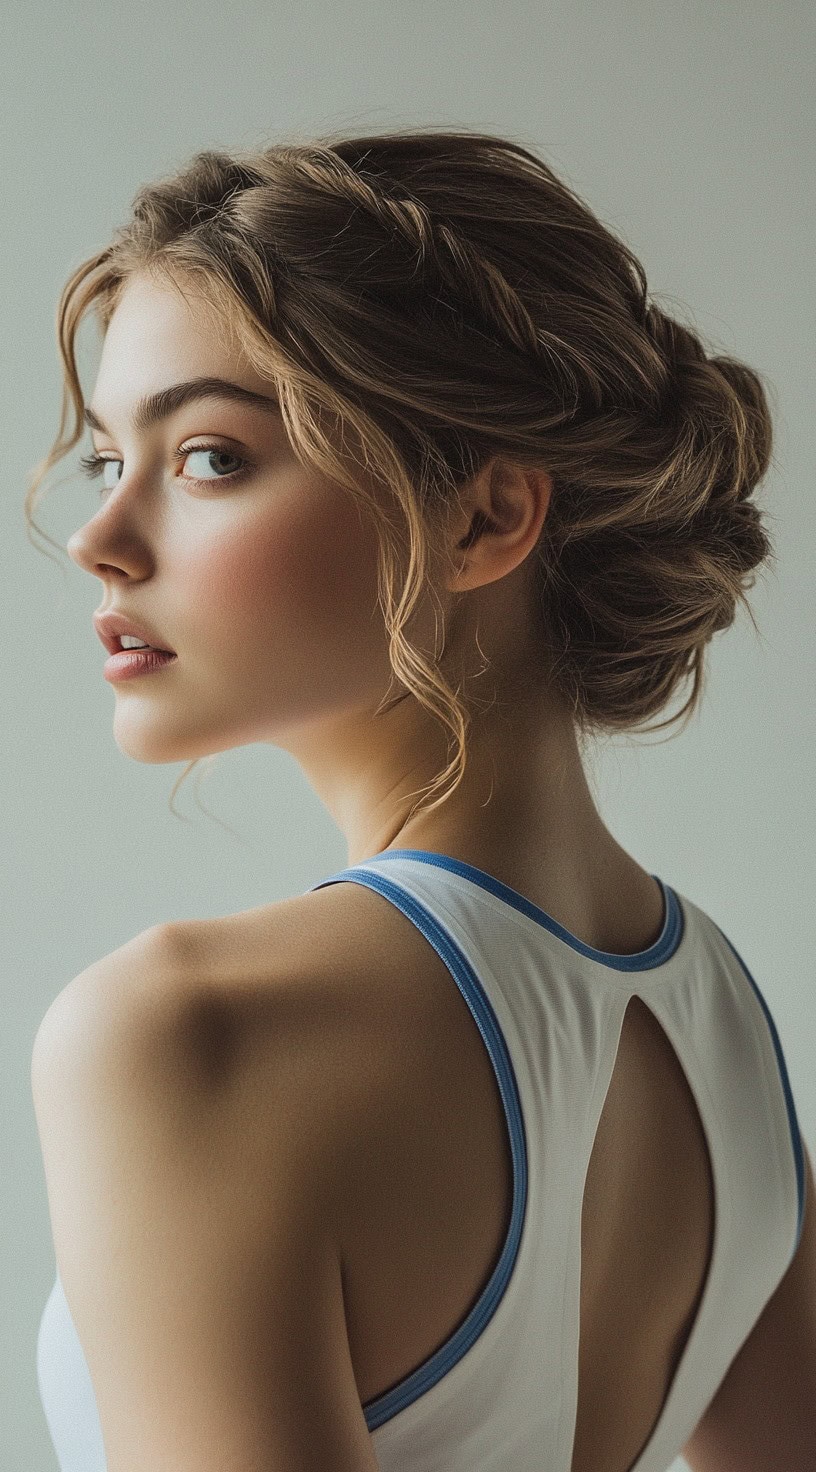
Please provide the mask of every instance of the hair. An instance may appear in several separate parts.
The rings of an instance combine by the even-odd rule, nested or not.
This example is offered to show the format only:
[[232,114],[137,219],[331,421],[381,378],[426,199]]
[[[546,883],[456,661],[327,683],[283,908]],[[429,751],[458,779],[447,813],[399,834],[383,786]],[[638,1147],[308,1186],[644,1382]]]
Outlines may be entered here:
[[[648,300],[645,270],[629,248],[542,160],[517,141],[472,131],[408,128],[384,134],[285,140],[247,152],[201,150],[175,172],[141,187],[110,243],[72,271],[59,298],[56,327],[63,370],[62,417],[53,447],[35,468],[24,505],[28,523],[43,478],[83,433],[83,397],[76,365],[75,337],[90,306],[103,332],[128,280],[137,272],[182,290],[191,286],[202,311],[233,332],[254,368],[274,382],[287,435],[299,459],[340,482],[369,505],[379,532],[378,592],[396,679],[452,734],[457,750],[411,811],[436,808],[455,790],[464,772],[470,709],[404,629],[423,590],[434,587],[435,552],[464,485],[494,456],[551,473],[554,488],[534,555],[542,676],[571,712],[581,747],[594,735],[643,729],[689,677],[693,686],[683,707],[647,730],[660,730],[694,711],[704,691],[704,651],[715,633],[731,626],[739,600],[753,617],[745,596],[760,565],[776,556],[752,494],[771,461],[772,421],[761,375],[735,358],[707,353],[699,334]],[[337,453],[332,424],[361,445],[365,469],[388,493],[376,501]],[[407,572],[399,577],[402,545],[409,549]]]

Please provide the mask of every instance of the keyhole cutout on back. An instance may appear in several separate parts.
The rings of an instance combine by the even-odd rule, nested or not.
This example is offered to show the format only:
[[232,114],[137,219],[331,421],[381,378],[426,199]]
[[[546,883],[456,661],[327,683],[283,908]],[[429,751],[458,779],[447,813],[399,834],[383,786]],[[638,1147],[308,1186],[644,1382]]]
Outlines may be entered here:
[[711,1267],[715,1228],[715,1186],[709,1148],[696,1101],[671,1041],[647,1004],[635,994],[627,1003],[611,1078],[593,1142],[583,1196],[581,1222],[581,1314],[577,1408],[571,1472],[632,1472],[655,1435],[703,1299]]

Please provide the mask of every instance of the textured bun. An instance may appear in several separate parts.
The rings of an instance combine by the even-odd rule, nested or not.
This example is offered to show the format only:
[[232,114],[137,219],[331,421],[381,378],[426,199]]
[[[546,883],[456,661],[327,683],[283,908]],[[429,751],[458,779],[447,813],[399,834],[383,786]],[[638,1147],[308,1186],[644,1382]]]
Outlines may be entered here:
[[[58,439],[36,473],[26,501],[27,516],[44,473],[81,438],[83,402],[73,347],[78,324],[92,303],[103,330],[132,274],[146,271],[195,292],[202,312],[212,311],[275,388],[287,434],[298,455],[366,502],[380,529],[380,598],[396,681],[447,727],[456,743],[456,755],[424,795],[449,787],[428,809],[439,805],[462,777],[469,712],[434,662],[411,643],[408,617],[435,572],[434,551],[462,485],[493,457],[550,472],[554,488],[535,556],[538,575],[542,676],[573,713],[578,735],[639,729],[662,711],[688,677],[694,684],[684,706],[654,730],[692,714],[701,693],[706,644],[730,623],[772,548],[758,509],[749,499],[771,461],[772,425],[761,377],[742,362],[705,353],[698,335],[647,301],[646,273],[634,254],[538,156],[515,141],[475,132],[409,128],[392,134],[285,141],[243,154],[203,150],[174,174],[143,186],[111,243],[76,269],[63,290],[58,310],[58,339],[64,367],[63,411]],[[387,496],[373,497],[339,454],[330,429],[339,425]],[[69,405],[75,410],[75,429],[63,436]],[[400,559],[406,541],[410,552],[406,573]]]
[[544,529],[542,609],[544,628],[555,631],[549,642],[556,681],[570,695],[583,732],[639,728],[664,708],[684,680],[693,680],[688,702],[670,719],[648,728],[660,729],[695,709],[704,685],[704,650],[715,633],[731,626],[740,601],[752,615],[744,593],[754,585],[756,570],[775,557],[759,508],[749,498],[769,467],[772,448],[772,422],[763,383],[756,371],[731,357],[707,355],[698,335],[651,303],[644,314],[644,334],[656,349],[654,412],[643,421],[635,445],[627,438],[619,448],[609,445],[587,495],[587,478],[561,485],[561,496],[554,496]]

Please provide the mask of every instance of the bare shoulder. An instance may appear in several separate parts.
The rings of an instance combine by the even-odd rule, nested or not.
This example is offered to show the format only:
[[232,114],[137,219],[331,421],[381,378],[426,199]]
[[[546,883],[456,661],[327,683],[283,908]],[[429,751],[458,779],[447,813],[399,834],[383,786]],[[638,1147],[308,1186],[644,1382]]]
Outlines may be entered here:
[[64,1072],[103,1055],[134,1070],[141,1059],[157,1076],[164,1060],[178,1089],[186,1082],[196,1093],[205,1083],[243,1089],[263,1111],[274,1108],[281,1095],[296,1088],[303,1107],[310,1108],[327,1129],[353,1129],[375,1100],[403,1076],[406,1026],[425,1036],[430,992],[417,972],[439,960],[421,935],[383,897],[352,883],[336,885],[215,919],[178,921],[151,927],[81,972],[57,996],[40,1023],[32,1054],[32,1086],[43,1098]]
[[421,932],[385,896],[351,882],[334,884],[281,901],[209,920],[179,922],[156,939],[174,962],[176,996],[193,1001],[207,999],[247,1022],[263,1038],[269,1004],[273,1006],[278,1027],[288,1013],[293,1024],[298,1018],[318,1020],[324,1039],[337,1027],[345,1043],[387,1044],[389,1033],[404,1040],[404,1023],[429,1021],[428,1008],[437,1016],[456,989],[448,976],[443,988],[437,983],[447,968]]
[[409,1098],[442,1075],[457,1087],[450,1052],[452,1046],[466,1071],[468,1057],[477,1070],[485,1066],[481,1041],[464,1002],[440,957],[409,919],[378,893],[354,883],[338,884],[212,921],[182,925],[174,943],[179,971],[178,990],[188,1001],[181,1014],[194,1029],[206,1018],[238,1040],[244,1062],[266,1090],[271,1065],[285,1069],[311,1103],[316,1131],[321,1120],[345,1158],[372,1150],[373,1127],[394,1147],[397,1131],[403,1130]]
[[172,1012],[175,993],[173,984],[177,969],[172,927],[158,925],[141,932],[114,951],[103,956],[72,978],[53,999],[39,1023],[34,1039],[31,1062],[31,1076],[36,1098],[59,1073],[59,1068],[92,1053],[101,1040],[106,1027],[113,1031],[129,1026],[137,1017],[149,982],[154,998],[162,998],[166,1014]]
[[192,1037],[195,1019],[219,1019],[232,1032],[237,1023],[258,1024],[269,1007],[278,1010],[286,990],[308,992],[308,981],[319,974],[318,956],[331,966],[331,956],[321,947],[321,906],[310,905],[306,895],[211,919],[174,921],[155,924],[92,963],[68,982],[52,1001],[40,1023],[34,1041],[34,1059],[52,1062],[59,1056],[69,1058],[92,1048],[106,1030],[128,1029]]
[[[220,926],[196,923],[159,927],[96,963],[60,993],[37,1033],[32,1073],[56,1256],[67,1300],[89,1365],[110,1466],[130,1467],[135,1444],[146,1466],[280,1466],[368,1472],[375,1464],[354,1378],[345,1323],[336,1208],[352,1091],[348,1084],[331,1097],[332,1079],[352,1078],[317,1026],[326,990],[292,981],[283,956],[260,972],[251,966],[253,939],[240,924],[232,927],[232,943],[222,954]],[[273,944],[281,929],[268,914],[261,930]]]
[[336,1223],[341,1199],[345,1200],[344,1167],[386,1094],[397,1068],[399,1028],[388,1008],[377,1024],[366,1005],[366,946],[355,944],[358,927],[352,924],[333,945],[331,936],[339,921],[338,909],[309,895],[211,920],[174,922],[149,929],[88,967],[64,987],[46,1012],[35,1037],[31,1067],[32,1090],[55,1214],[55,1234],[65,1263],[72,1259],[73,1221],[83,1214],[67,1208],[72,1192],[61,1167],[82,1140],[93,1141],[98,1156],[105,1140],[109,1162],[117,1159],[127,1137],[127,1155],[147,1159],[172,1161],[199,1143],[214,1179],[234,1179],[224,1207],[233,1210],[240,1199],[246,1220],[261,1222],[270,1209],[269,1179],[284,1176],[320,1193],[312,1208],[317,1219]]
[[42,1134],[52,1132],[68,1094],[93,1093],[98,1099],[125,1088],[163,1131],[166,1119],[218,1119],[219,1137],[262,1158],[266,1140],[282,1150],[281,1129],[294,1143],[307,1140],[325,1192],[322,1209],[333,1216],[341,1242],[353,1243],[373,1204],[401,1200],[402,1163],[412,1159],[417,1180],[439,1154],[439,1118],[448,1120],[446,1139],[483,1156],[488,1130],[503,1138],[500,1097],[478,1028],[441,958],[417,928],[381,894],[349,882],[215,919],[183,921],[156,927],[96,963],[60,994],[43,1020],[34,1048],[31,1079]]

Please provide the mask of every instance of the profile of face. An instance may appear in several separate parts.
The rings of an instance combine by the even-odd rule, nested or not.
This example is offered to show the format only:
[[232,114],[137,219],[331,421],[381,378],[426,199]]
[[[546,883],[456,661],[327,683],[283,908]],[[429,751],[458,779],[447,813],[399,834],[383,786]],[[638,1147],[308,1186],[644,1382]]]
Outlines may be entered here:
[[[289,441],[271,381],[260,376],[190,296],[144,276],[130,280],[108,325],[90,408],[105,430],[93,430],[94,449],[107,463],[98,482],[100,504],[88,521],[70,537],[66,550],[78,566],[100,579],[103,592],[97,612],[115,611],[143,624],[178,657],[153,672],[114,682],[114,738],[123,753],[146,763],[187,761],[243,744],[267,740],[285,747],[318,726],[345,728],[374,710],[393,684],[384,621],[377,604],[377,534],[372,516],[346,488],[298,462]],[[190,400],[145,430],[134,428],[133,414],[142,397],[202,377],[227,379],[270,400],[258,405],[211,394]]]

